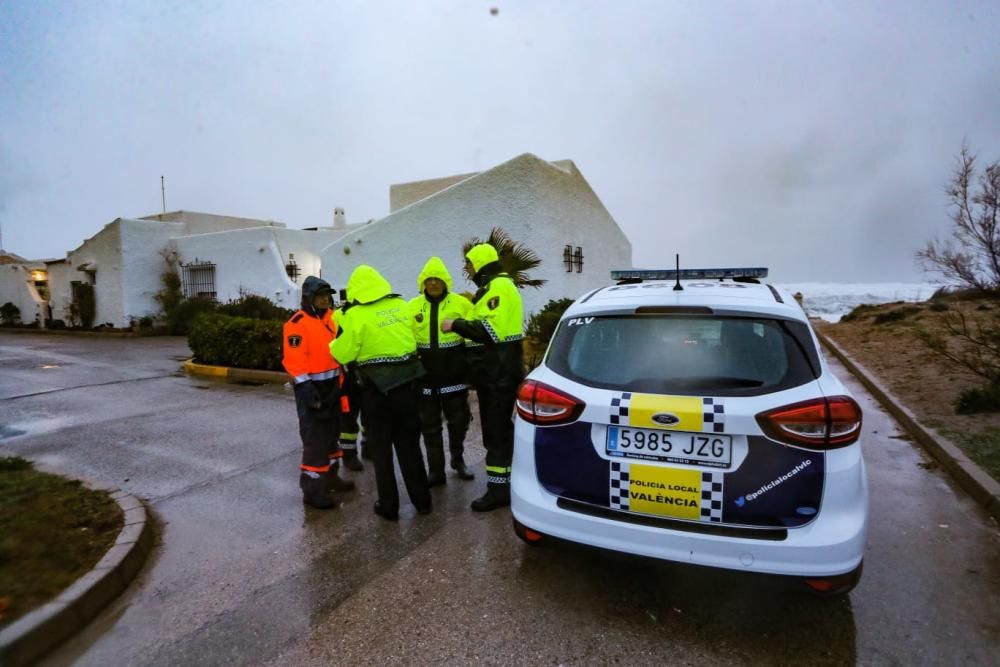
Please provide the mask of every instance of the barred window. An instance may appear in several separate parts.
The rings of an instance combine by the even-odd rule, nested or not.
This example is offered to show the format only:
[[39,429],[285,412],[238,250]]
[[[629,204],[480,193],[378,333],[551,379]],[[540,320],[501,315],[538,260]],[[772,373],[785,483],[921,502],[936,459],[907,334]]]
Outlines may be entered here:
[[188,298],[200,297],[215,300],[217,296],[215,278],[216,264],[207,262],[200,262],[196,259],[195,261],[187,264],[181,264],[182,274],[182,288],[184,296]]

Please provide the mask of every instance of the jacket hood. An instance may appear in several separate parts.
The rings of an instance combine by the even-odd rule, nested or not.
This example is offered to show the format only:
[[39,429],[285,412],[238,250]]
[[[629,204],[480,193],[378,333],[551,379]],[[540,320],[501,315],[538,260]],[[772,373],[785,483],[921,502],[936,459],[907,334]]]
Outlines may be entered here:
[[302,309],[308,313],[314,312],[312,305],[313,298],[320,292],[325,291],[332,293],[332,287],[324,280],[315,276],[307,276],[303,282],[301,304]]
[[429,278],[436,278],[444,282],[448,292],[452,292],[452,278],[441,258],[434,256],[429,259],[423,268],[418,278],[418,293],[423,294],[425,281]]
[[483,243],[474,246],[466,253],[466,257],[471,263],[475,272],[478,273],[485,266],[499,260],[497,250],[491,245],[487,243]]
[[371,266],[362,264],[355,268],[348,281],[346,289],[352,301],[361,304],[372,303],[392,293],[391,285],[380,273]]

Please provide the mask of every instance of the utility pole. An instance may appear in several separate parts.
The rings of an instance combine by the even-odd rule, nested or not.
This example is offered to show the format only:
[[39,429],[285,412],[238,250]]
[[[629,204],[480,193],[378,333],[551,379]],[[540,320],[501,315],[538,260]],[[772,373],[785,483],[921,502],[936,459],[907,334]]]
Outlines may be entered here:
[[161,189],[162,207],[162,211],[164,215],[166,213],[165,200],[165,191],[164,176],[161,175]]

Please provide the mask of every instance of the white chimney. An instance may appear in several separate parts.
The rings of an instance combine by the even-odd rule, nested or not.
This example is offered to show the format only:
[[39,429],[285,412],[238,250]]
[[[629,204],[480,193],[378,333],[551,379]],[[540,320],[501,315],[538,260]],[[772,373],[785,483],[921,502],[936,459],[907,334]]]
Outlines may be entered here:
[[342,228],[346,227],[346,220],[344,210],[343,208],[335,208],[334,213],[334,228]]

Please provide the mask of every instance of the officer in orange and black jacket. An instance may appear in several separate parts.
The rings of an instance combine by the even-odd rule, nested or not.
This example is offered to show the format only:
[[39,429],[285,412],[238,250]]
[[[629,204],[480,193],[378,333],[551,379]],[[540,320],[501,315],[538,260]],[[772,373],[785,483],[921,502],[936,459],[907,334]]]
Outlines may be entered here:
[[334,508],[336,504],[329,494],[333,491],[348,491],[354,489],[354,483],[337,477],[339,462],[343,454],[338,444],[339,426],[341,369],[330,353],[329,345],[335,338],[336,329],[332,321],[330,284],[314,276],[309,276],[303,281],[301,307],[285,324],[283,331],[283,366],[293,379],[300,433],[303,447],[300,469],[300,486],[305,504],[320,509]]

